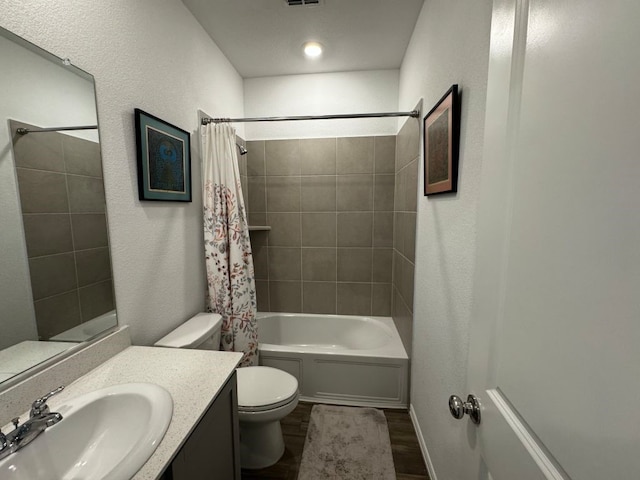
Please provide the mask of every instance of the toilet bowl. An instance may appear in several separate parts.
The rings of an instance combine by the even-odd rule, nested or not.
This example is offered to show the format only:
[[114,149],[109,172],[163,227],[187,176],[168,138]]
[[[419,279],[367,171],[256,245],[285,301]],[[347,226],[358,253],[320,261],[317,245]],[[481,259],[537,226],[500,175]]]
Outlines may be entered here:
[[[298,403],[298,383],[296,378],[288,373],[271,367],[259,366],[236,368],[238,396],[238,414],[240,426],[240,447],[241,467],[247,469],[256,469],[268,467],[276,463],[282,456],[285,448],[280,424],[280,420],[293,411]],[[185,348],[211,350],[219,350],[222,319],[219,314],[209,313],[199,313],[158,341],[154,345],[160,347]]]

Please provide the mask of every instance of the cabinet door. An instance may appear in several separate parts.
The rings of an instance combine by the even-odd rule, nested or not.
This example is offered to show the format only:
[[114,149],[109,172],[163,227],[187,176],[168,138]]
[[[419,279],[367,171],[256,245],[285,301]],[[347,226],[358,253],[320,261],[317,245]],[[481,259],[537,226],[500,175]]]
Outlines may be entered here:
[[237,400],[236,377],[234,373],[197,426],[173,461],[171,468],[173,480],[229,480],[233,479],[240,480],[239,429],[237,410]]

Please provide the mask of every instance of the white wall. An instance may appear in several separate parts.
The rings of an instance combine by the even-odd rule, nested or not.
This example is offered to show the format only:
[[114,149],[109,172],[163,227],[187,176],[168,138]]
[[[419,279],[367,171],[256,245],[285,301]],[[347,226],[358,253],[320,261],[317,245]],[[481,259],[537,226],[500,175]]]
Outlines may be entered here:
[[[379,70],[267,77],[244,79],[245,113],[247,117],[342,114],[396,111],[398,104],[398,92],[399,70]],[[395,135],[397,131],[397,119],[389,118],[370,119],[266,122],[246,123],[245,128],[247,139],[254,140],[296,138],[310,138],[348,136]],[[222,116],[216,112],[214,116]]]
[[[3,73],[0,77],[0,92],[5,92],[0,97],[0,226],[0,244],[2,248],[0,255],[0,304],[2,308],[2,335],[0,339],[0,350],[23,340],[38,340],[37,332],[20,204],[18,197],[15,166],[8,120],[12,119],[43,127],[96,124],[97,120],[94,100],[95,96],[92,82],[78,75],[71,69],[63,67],[4,37],[0,37],[0,61],[3,66]],[[97,141],[97,132],[90,132],[91,140]]]
[[472,455],[467,444],[467,422],[456,421],[449,414],[447,404],[449,394],[465,395],[468,348],[468,332],[471,314],[473,274],[475,259],[476,216],[479,193],[491,11],[492,2],[488,0],[426,0],[403,62],[400,75],[399,109],[410,109],[422,97],[424,114],[433,106],[452,84],[458,83],[462,92],[462,114],[458,194],[426,197],[419,193],[416,256],[411,405],[438,480],[464,480],[474,478],[473,472],[477,472],[477,458]]
[[188,131],[197,132],[197,108],[225,116],[243,116],[243,80],[179,0],[154,0],[94,2],[54,0],[37,0],[26,2],[0,0],[0,25],[61,57],[69,57],[74,64],[94,75],[96,86],[116,298],[120,324],[129,324],[134,344],[150,344],[191,315],[203,309],[205,288],[203,250],[198,135],[192,136],[193,203],[142,202],[138,201],[133,108],[138,107]]

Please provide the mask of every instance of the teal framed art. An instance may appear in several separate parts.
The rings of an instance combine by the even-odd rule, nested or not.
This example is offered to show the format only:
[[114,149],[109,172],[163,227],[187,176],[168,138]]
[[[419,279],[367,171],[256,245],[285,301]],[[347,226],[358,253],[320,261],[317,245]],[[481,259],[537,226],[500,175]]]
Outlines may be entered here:
[[191,171],[190,135],[191,134],[148,113],[136,108],[135,115],[139,200],[192,202]]

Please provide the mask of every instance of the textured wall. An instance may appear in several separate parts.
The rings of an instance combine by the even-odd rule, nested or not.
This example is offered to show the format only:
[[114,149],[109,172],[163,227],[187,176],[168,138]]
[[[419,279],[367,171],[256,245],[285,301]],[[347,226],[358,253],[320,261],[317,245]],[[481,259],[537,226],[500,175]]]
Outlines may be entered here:
[[[341,113],[358,113],[396,111],[398,103],[398,70],[382,70],[378,71],[365,71],[253,78],[244,80],[245,106],[246,117],[302,115],[317,115]],[[397,131],[397,120],[393,118],[370,119],[328,120],[261,123],[246,123],[246,139],[253,140],[380,135],[395,135]]]
[[401,69],[399,101],[401,109],[410,109],[420,98],[424,99],[423,110],[426,114],[453,83],[458,83],[462,91],[462,116],[458,194],[427,197],[420,195],[418,205],[411,395],[411,403],[438,478],[462,480],[471,479],[477,466],[467,444],[466,423],[454,420],[447,411],[447,398],[452,394],[465,395],[468,348],[468,331],[471,313],[473,275],[475,258],[476,214],[479,191],[491,12],[492,2],[488,0],[426,0],[415,29]]
[[198,135],[192,135],[193,203],[142,202],[138,201],[133,108],[138,107],[188,131],[197,132],[197,109],[226,116],[243,116],[243,85],[239,75],[179,0],[143,0],[134,2],[123,0],[104,2],[38,0],[27,2],[1,0],[0,5],[0,25],[61,57],[69,57],[73,63],[94,75],[96,86],[113,267],[119,323],[130,325],[133,343],[143,345],[152,343],[204,307],[204,275]]
[[255,141],[248,142],[249,206],[250,225],[271,225],[271,231],[253,231],[251,235],[256,273],[259,311],[269,311],[390,316],[391,310],[391,289],[394,191],[395,136],[358,137]]

